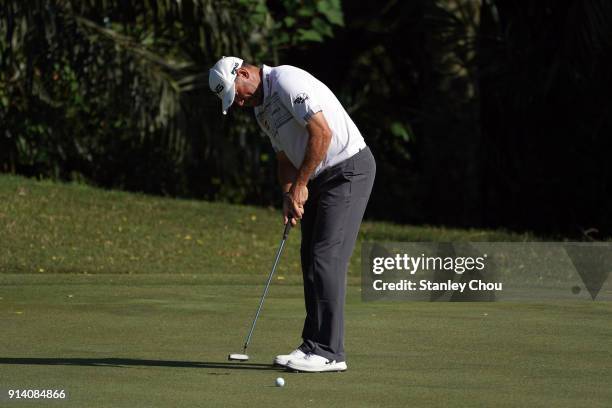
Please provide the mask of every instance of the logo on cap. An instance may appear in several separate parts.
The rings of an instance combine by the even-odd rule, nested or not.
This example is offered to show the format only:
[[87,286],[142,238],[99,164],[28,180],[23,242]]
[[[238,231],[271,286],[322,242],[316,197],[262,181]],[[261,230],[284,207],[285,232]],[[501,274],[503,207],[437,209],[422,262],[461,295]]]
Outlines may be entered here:
[[224,88],[224,85],[220,83],[216,86],[215,91],[215,93],[218,94],[222,92]]
[[236,69],[238,68],[239,64],[240,63],[235,63],[235,64],[231,72],[231,74],[236,75]]

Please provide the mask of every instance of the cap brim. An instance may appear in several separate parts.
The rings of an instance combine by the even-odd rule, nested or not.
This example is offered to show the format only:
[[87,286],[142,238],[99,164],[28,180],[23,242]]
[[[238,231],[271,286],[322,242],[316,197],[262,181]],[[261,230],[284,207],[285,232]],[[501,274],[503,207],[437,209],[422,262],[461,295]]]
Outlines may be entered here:
[[226,116],[227,112],[232,105],[234,101],[235,95],[235,83],[231,83],[233,84],[228,88],[227,89],[222,99],[222,113]]

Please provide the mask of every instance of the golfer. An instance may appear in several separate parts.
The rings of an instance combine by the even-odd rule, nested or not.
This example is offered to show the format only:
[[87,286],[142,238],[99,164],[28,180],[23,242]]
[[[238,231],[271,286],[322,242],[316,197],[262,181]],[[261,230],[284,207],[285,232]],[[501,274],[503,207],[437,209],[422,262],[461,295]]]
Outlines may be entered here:
[[301,256],[306,314],[302,335],[303,342],[298,348],[288,354],[276,356],[274,363],[294,370],[311,372],[342,371],[347,369],[344,347],[344,310],[347,269],[374,181],[376,168],[375,161],[360,132],[343,107],[328,87],[304,70],[291,66],[253,66],[236,57],[223,57],[209,71],[209,86],[222,100],[222,111],[225,115],[231,106],[251,107],[262,130],[269,138],[276,153],[278,165],[278,178],[284,194],[283,205],[284,223],[301,220]]

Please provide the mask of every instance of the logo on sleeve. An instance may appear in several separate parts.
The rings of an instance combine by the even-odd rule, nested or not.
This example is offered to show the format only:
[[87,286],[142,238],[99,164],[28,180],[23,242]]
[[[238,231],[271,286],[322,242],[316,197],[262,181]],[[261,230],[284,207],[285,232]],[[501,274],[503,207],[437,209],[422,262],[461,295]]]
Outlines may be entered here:
[[297,96],[293,102],[295,103],[293,104],[303,104],[307,99],[308,101],[309,97],[306,93],[301,93],[297,95]]

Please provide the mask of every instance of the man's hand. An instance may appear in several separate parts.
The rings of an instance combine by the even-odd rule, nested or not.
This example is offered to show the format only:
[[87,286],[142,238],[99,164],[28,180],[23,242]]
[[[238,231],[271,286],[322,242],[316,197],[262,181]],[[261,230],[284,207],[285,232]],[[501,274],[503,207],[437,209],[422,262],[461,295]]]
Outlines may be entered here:
[[288,192],[284,194],[283,207],[284,224],[288,222],[289,215],[292,215],[292,225],[297,225],[297,219],[301,219],[304,213],[304,205],[308,198],[308,188],[304,185],[293,184]]

